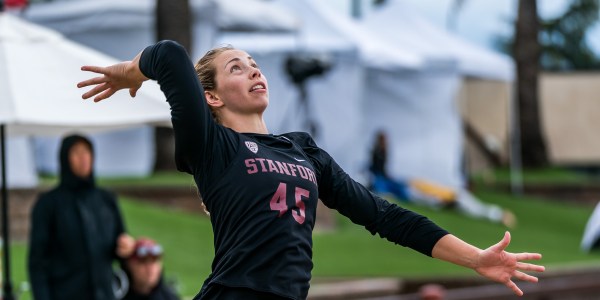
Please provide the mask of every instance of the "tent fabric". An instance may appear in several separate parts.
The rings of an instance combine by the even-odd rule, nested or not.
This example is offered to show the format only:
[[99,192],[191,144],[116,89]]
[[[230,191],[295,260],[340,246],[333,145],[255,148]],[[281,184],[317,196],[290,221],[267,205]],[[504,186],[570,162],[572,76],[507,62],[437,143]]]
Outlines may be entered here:
[[385,40],[394,46],[412,49],[428,57],[431,63],[446,63],[455,60],[462,75],[484,79],[506,81],[514,80],[515,65],[512,59],[505,55],[498,54],[487,50],[466,41],[460,37],[452,34],[440,28],[428,21],[403,1],[388,1],[368,15],[360,22],[376,36]]
[[[391,70],[415,70],[423,68],[425,62],[423,56],[417,52],[405,47],[395,47],[383,40],[377,37],[368,29],[336,11],[316,0],[307,0],[305,6],[311,7],[320,18],[327,21],[330,27],[334,28],[336,32],[343,34],[347,39],[351,40],[353,44],[357,46],[360,52],[360,58],[364,66],[373,68]],[[320,32],[316,26],[312,31]]]
[[377,131],[383,131],[387,136],[389,150],[387,168],[391,176],[400,179],[424,179],[454,187],[464,186],[462,171],[462,126],[455,99],[460,87],[461,79],[455,72],[426,71],[406,72],[391,72],[383,70],[371,69],[367,71],[366,92],[363,107],[364,117],[364,131],[369,140],[368,146],[371,150]]
[[[105,48],[107,44],[124,45],[123,47],[112,47],[114,51],[110,52],[101,51],[120,60],[130,59],[136,55],[140,49],[132,49],[125,46],[131,43],[146,43],[154,39],[152,32],[148,30],[154,23],[153,12],[154,8],[153,1],[137,0],[120,1],[108,0],[100,1],[59,1],[31,4],[23,14],[26,19],[57,31],[63,34],[68,38],[79,43],[98,50]],[[120,31],[118,36],[106,33]]]
[[[392,47],[383,41],[375,37],[367,30],[347,18],[314,0],[294,1],[274,0],[269,4],[285,11],[292,11],[297,15],[295,19],[299,20],[302,25],[296,33],[291,34],[272,34],[263,32],[241,33],[232,33],[225,31],[220,34],[219,41],[229,41],[233,44],[242,48],[258,49],[263,52],[268,51],[279,51],[287,49],[297,49],[301,51],[347,51],[347,49],[357,49],[360,55],[359,59],[365,65],[391,69],[417,69],[422,67],[422,58],[418,53],[402,48]],[[258,39],[262,43],[255,43]]]
[[[79,33],[87,33],[91,31],[118,30],[129,30],[133,28],[145,28],[149,26],[153,26],[153,21],[152,14],[154,7],[151,2],[147,1],[134,0],[122,1],[106,1],[65,1],[60,3],[52,2],[40,3],[32,4],[25,13],[28,19],[34,20],[38,23],[53,23],[52,28],[63,34],[68,35]],[[73,26],[73,21],[76,21],[77,26]],[[124,19],[122,16],[128,16]]]
[[[26,188],[36,186],[38,183],[38,179],[35,161],[35,153],[31,143],[31,139],[27,137],[21,136],[19,137],[11,137],[6,141],[7,161],[6,171],[7,177],[7,187],[14,188]],[[2,167],[2,163],[0,161],[0,167]],[[0,173],[0,179],[3,177]]]
[[293,13],[288,10],[270,4],[260,0],[246,0],[242,1],[236,0],[219,0],[219,12],[217,18],[217,26],[219,30],[226,31],[264,32],[290,32],[298,30],[300,26],[300,22]]

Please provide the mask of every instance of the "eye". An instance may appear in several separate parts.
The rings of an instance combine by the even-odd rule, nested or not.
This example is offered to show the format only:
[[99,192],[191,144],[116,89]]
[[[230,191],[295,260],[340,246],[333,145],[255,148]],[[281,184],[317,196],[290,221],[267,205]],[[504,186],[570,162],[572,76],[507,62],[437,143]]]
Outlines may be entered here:
[[252,63],[254,64],[251,64],[251,66],[257,69],[261,69],[260,68],[256,63]]
[[231,65],[230,72],[231,73],[233,73],[235,71],[241,70],[241,67],[237,65],[233,65],[232,67]]

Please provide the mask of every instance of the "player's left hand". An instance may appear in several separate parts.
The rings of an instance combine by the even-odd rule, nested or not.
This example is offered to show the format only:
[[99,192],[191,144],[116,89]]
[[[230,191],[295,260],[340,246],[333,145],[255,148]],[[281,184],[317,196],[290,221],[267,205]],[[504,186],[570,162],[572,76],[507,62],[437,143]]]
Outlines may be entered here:
[[522,290],[513,282],[512,278],[514,277],[521,280],[531,282],[537,282],[538,278],[522,272],[523,271],[543,272],[545,268],[544,266],[521,262],[525,260],[537,260],[541,259],[542,255],[538,253],[512,253],[505,251],[510,242],[511,238],[510,233],[506,232],[502,240],[496,244],[480,252],[475,269],[479,274],[491,280],[505,284],[509,288],[513,290],[516,295],[523,296]]

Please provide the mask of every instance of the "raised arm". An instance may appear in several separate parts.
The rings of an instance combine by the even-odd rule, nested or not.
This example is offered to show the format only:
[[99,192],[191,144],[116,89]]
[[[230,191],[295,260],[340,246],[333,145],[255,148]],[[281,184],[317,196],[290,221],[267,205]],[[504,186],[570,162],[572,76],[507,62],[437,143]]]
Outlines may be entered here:
[[77,87],[94,86],[91,90],[82,95],[85,100],[94,96],[94,101],[101,101],[108,98],[120,89],[129,89],[130,95],[134,96],[145,80],[152,79],[157,81],[171,107],[172,122],[175,134],[176,160],[178,169],[193,174],[198,164],[211,152],[207,147],[214,145],[216,126],[205,100],[204,93],[188,55],[184,48],[175,42],[171,41],[162,41],[154,45],[147,47],[131,61],[121,63],[106,67],[84,66],[81,70],[94,72],[103,75],[79,83]]

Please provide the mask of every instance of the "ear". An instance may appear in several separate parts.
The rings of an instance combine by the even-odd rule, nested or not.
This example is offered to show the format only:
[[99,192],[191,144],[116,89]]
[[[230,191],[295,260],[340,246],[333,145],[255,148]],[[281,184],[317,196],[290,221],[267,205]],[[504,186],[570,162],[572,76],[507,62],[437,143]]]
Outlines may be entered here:
[[204,91],[205,95],[206,101],[209,106],[217,108],[218,107],[222,107],[224,104],[220,99],[217,94],[212,91]]

